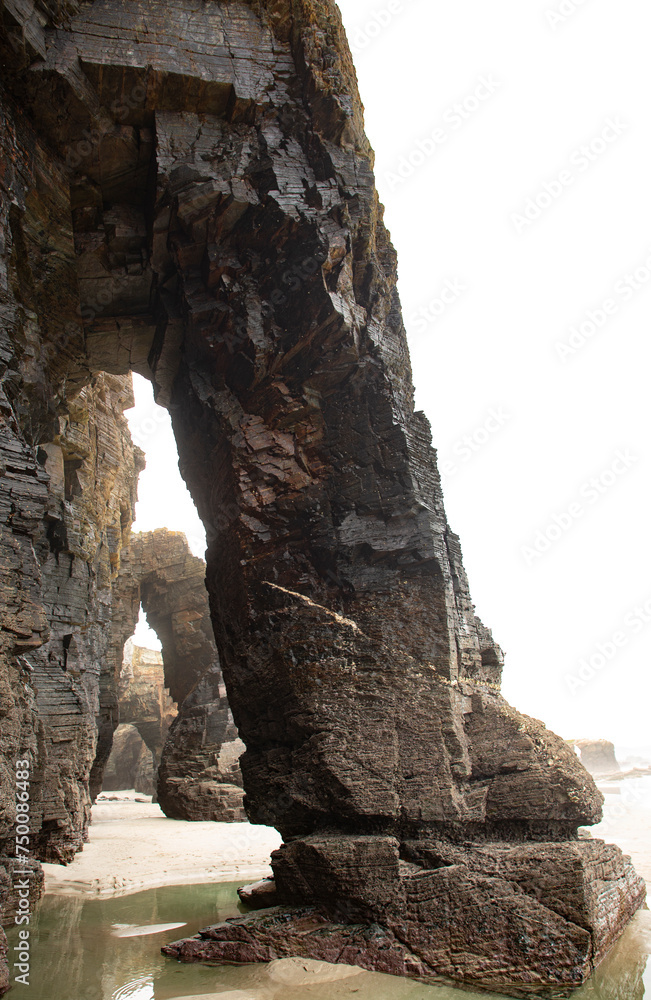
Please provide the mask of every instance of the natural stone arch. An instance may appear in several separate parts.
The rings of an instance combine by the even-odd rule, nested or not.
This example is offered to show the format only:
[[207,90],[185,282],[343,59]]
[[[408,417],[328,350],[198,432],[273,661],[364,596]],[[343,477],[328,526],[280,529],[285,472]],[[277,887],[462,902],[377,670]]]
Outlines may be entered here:
[[[10,241],[2,303],[13,323],[3,361],[12,373],[6,414],[15,492],[32,483],[28,517],[15,515],[6,534],[9,574],[29,583],[8,619],[8,707],[15,744],[43,760],[32,733],[39,724],[23,650],[44,647],[55,602],[43,599],[43,568],[59,548],[60,531],[43,531],[54,476],[39,472],[37,446],[55,443],[57,422],[84,392],[87,415],[107,379],[142,370],[171,414],[183,473],[208,531],[208,590],[217,645],[235,720],[247,746],[242,763],[250,817],[275,824],[290,842],[273,860],[282,903],[314,906],[320,939],[292,934],[296,909],[271,922],[247,921],[249,939],[273,941],[259,952],[340,955],[347,943],[351,960],[423,977],[457,976],[486,988],[574,986],[585,977],[643,899],[642,885],[615,849],[576,839],[578,826],[599,819],[601,798],[573,752],[541,725],[514,712],[499,695],[501,658],[473,610],[457,539],[448,527],[427,420],[414,410],[409,360],[396,286],[396,258],[382,221],[352,65],[338,14],[330,0],[189,3],[68,2],[64,8],[3,5],[15,45],[4,45],[6,76],[24,114],[3,94],[9,125],[3,140],[13,169],[2,179]],[[103,594],[110,605],[127,517],[115,545],[77,547],[72,565],[87,574],[89,595],[101,605],[92,553],[111,551]],[[230,955],[241,928],[231,924],[206,941],[184,943],[171,951],[184,959]],[[61,486],[65,532],[89,486],[73,453]],[[87,805],[85,768],[95,735],[89,723],[79,752],[78,810],[61,810],[73,843]],[[85,670],[67,689],[78,703],[70,717],[92,720],[99,682]],[[555,947],[554,967],[533,962],[526,942],[542,926]],[[438,936],[442,916],[462,930],[456,944]],[[378,952],[355,922],[376,924],[383,946]],[[579,910],[567,910],[568,872]],[[478,917],[497,898],[491,927]],[[599,909],[616,882],[620,901]],[[98,717],[110,707],[110,681]],[[42,825],[46,847],[55,833]]]
[[[134,533],[121,555],[121,564],[113,595],[114,627],[128,633],[141,604],[149,624],[161,642],[165,689],[180,709],[169,730],[159,705],[141,704],[136,691],[131,705],[122,660],[114,682],[121,687],[119,721],[134,724],[152,751],[157,765],[164,761],[158,776],[158,799],[165,813],[173,818],[228,821],[245,819],[242,803],[241,776],[231,745],[238,737],[227,698],[214,637],[205,583],[205,562],[191,553],[184,534],[159,528],[152,532]],[[106,741],[94,765],[92,792],[101,785],[103,768],[111,748]],[[112,712],[106,718],[106,728],[118,723]]]
[[118,726],[114,733],[112,749],[104,771],[102,794],[133,789],[136,794],[153,796],[155,792],[155,762],[154,755],[142,738],[138,729],[133,725],[126,723]]
[[[131,638],[125,643],[123,660],[119,680],[119,711],[120,725],[114,734],[111,754],[115,751],[117,733],[121,726],[128,725],[136,731],[151,756],[152,777],[150,794],[155,794],[156,774],[170,726],[178,712],[178,707],[171,697],[165,683],[163,656],[159,651],[136,646]],[[133,759],[136,752],[136,741],[132,739],[128,745]],[[102,789],[106,790],[106,769],[102,781]],[[131,788],[130,784],[122,788]]]

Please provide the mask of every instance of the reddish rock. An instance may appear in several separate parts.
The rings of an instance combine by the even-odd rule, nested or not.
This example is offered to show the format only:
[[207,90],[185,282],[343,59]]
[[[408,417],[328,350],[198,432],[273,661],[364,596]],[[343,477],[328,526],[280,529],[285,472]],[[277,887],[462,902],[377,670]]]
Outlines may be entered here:
[[276,906],[278,901],[276,886],[274,879],[269,878],[238,888],[238,895],[243,904],[254,910],[270,908]]

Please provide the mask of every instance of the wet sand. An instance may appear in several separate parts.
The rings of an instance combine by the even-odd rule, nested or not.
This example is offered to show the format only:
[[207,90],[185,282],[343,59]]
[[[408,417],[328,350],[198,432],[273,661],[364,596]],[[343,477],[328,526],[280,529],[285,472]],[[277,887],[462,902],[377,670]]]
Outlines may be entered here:
[[638,872],[647,882],[647,887],[651,887],[651,777],[601,781],[596,782],[605,796],[604,819],[601,824],[590,828],[593,837],[617,844],[626,854],[630,855]]
[[166,818],[158,806],[133,793],[106,793],[120,797],[121,801],[108,801],[102,796],[93,808],[89,842],[68,866],[45,864],[46,892],[100,896],[123,895],[158,886],[231,881],[241,878],[244,883],[271,875],[270,853],[280,845],[282,839],[274,829],[242,823],[185,822]]

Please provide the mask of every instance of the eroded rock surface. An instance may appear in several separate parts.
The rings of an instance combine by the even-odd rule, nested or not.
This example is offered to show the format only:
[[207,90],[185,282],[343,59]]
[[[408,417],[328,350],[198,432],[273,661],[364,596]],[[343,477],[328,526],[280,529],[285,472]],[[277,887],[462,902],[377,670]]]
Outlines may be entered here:
[[[147,794],[155,794],[156,775],[163,748],[170,726],[177,714],[177,707],[166,687],[163,655],[157,651],[135,646],[131,639],[125,645],[123,664],[120,679],[119,711],[121,724],[134,726],[151,754],[150,785]],[[105,773],[102,789],[107,789]],[[114,735],[112,754],[116,747]],[[133,785],[123,785],[118,787],[129,788]]]
[[102,792],[132,789],[142,794],[154,796],[156,788],[155,777],[156,772],[153,754],[142,738],[137,728],[131,725],[119,725],[114,733],[112,749],[104,773]]
[[239,742],[235,759],[232,751],[238,735],[228,701],[214,636],[205,582],[206,564],[190,552],[185,535],[160,528],[153,532],[133,534],[123,554],[117,589],[116,618],[129,624],[141,603],[162,644],[161,657],[142,650],[134,657],[127,653],[120,678],[119,702],[121,722],[135,724],[154,756],[157,770],[156,795],[164,812],[172,818],[200,821],[212,820],[226,822],[245,820],[241,774],[237,760],[245,747]]
[[[287,907],[215,929],[172,950],[183,959],[253,960],[300,953],[428,979],[442,977],[508,992],[566,989],[581,982],[642,899],[642,886],[626,860],[600,843],[578,848],[577,828],[600,819],[602,798],[572,749],[538,723],[511,709],[500,695],[502,653],[474,612],[457,538],[447,523],[429,424],[414,408],[409,358],[397,291],[395,254],[382,220],[351,59],[337,10],[331,0],[215,0],[199,7],[191,0],[96,0],[84,4],[3,0],[3,236],[0,302],[9,332],[0,343],[5,438],[2,559],[9,610],[3,622],[3,753],[57,764],[39,793],[49,810],[36,820],[41,853],[62,856],[77,845],[87,812],[89,761],[100,777],[115,726],[117,641],[104,673],[95,667],[106,649],[103,622],[120,620],[113,591],[129,526],[137,460],[120,423],[130,369],[146,374],[172,417],[182,469],[208,533],[207,579],[217,648],[235,723],[247,748],[241,762],[249,816],[278,827],[288,844],[274,859],[278,896]],[[70,747],[68,766],[53,747],[57,725]],[[180,705],[192,692],[177,675],[169,690]],[[526,850],[544,852],[533,870]],[[180,759],[187,731],[178,724]],[[571,875],[568,893],[554,880]],[[104,435],[92,435],[106,412]]]
[[244,795],[239,759],[245,748],[237,734],[226,696],[221,670],[216,664],[202,679],[183,703],[178,716],[173,722],[165,744],[158,776],[158,801],[168,817],[193,821],[244,822],[247,818],[243,804]]

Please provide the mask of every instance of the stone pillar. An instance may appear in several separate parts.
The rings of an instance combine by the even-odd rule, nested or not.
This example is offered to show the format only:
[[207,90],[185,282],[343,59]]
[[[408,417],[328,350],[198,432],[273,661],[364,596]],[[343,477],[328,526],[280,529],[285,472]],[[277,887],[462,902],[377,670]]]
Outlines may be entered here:
[[[56,442],[41,421],[69,401],[62,387],[141,370],[172,414],[182,469],[208,533],[207,579],[217,648],[236,725],[247,747],[241,764],[250,818],[277,826],[287,843],[273,860],[283,912],[263,913],[166,949],[181,959],[259,959],[302,953],[435,981],[442,977],[501,992],[573,988],[583,980],[644,898],[644,885],[616,848],[578,838],[578,827],[599,821],[603,799],[567,744],[509,706],[500,695],[501,652],[474,612],[457,538],[448,526],[428,422],[414,407],[409,357],[396,286],[396,256],[382,219],[352,62],[337,8],[331,0],[212,1],[199,8],[189,0],[100,0],[82,5],[41,3],[36,11],[4,2],[13,45],[3,43],[4,81],[20,102],[32,148],[43,135],[56,165],[41,154],[41,195],[27,200],[14,184],[31,252],[16,242],[13,286],[34,289],[31,357],[52,357],[41,399],[24,389],[31,362],[14,367],[23,436],[28,425],[33,439],[20,445],[34,488],[31,522],[9,541],[27,558],[25,578],[34,581],[35,604],[19,623],[20,644],[43,645],[55,605],[43,599],[32,542],[20,549],[23,533],[38,535],[53,487],[40,471],[35,444]],[[93,486],[64,464],[64,487],[83,507]],[[108,576],[112,582],[120,548],[107,535]],[[26,169],[22,183],[37,193],[36,173]],[[98,691],[91,684],[70,689],[75,698]],[[54,255],[44,233],[57,233],[59,252]],[[41,254],[51,268],[26,269]],[[13,156],[28,162],[25,143]],[[79,314],[69,314],[77,290]]]

